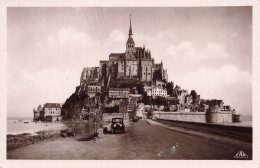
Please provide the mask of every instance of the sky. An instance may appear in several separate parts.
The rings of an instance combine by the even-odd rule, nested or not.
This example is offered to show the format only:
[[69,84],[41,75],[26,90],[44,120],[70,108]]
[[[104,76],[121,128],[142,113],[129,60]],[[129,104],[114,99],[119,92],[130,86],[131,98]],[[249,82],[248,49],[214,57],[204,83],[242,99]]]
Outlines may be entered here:
[[64,103],[69,96],[74,92],[80,81],[80,76],[84,67],[99,66],[99,60],[108,60],[110,53],[125,53],[125,44],[127,40],[129,27],[129,17],[131,13],[133,36],[136,46],[144,46],[149,49],[156,63],[163,61],[163,66],[168,72],[169,80],[189,91],[194,90],[205,99],[222,99],[226,105],[230,105],[240,114],[252,115],[252,7],[148,7],[135,7],[131,8],[121,7],[92,8],[30,7],[9,7],[7,11],[7,97],[7,117],[33,117],[33,108],[46,103]]

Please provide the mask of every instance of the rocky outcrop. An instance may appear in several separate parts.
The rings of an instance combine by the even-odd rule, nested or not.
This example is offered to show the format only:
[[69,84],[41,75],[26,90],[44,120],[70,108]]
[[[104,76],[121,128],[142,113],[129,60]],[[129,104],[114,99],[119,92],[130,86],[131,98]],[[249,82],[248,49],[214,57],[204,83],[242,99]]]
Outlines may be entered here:
[[90,98],[86,91],[87,90],[81,90],[79,93],[77,89],[76,92],[71,95],[66,101],[62,107],[61,111],[62,119],[62,120],[66,121],[71,120],[79,120],[86,119],[87,113],[91,111],[95,111],[99,110],[101,106],[100,95],[101,94],[96,94],[95,96]]

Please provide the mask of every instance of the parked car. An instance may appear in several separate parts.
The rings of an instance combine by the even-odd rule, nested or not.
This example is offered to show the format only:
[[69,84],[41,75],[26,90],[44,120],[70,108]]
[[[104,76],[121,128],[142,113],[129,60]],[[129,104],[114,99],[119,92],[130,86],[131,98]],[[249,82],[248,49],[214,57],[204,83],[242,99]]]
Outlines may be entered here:
[[138,121],[138,117],[136,116],[133,117],[133,122],[137,122]]
[[140,116],[136,116],[139,118],[137,119],[142,119],[142,117]]
[[76,134],[74,129],[68,129],[67,135],[69,136],[67,137],[73,136],[77,135]]
[[112,134],[117,133],[125,133],[125,124],[124,126],[123,118],[113,118],[112,121],[111,128],[111,132]]
[[70,128],[70,129],[61,130],[60,133],[62,137],[67,137],[68,135],[68,137],[72,136],[76,136],[75,130]]

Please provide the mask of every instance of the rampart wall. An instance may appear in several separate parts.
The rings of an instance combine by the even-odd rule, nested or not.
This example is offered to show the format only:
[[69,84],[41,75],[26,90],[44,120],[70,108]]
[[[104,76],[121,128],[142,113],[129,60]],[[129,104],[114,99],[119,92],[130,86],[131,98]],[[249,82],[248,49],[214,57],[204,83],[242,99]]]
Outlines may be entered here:
[[166,120],[182,121],[189,122],[210,123],[225,123],[232,122],[232,113],[230,112],[213,112],[209,113],[203,112],[167,112],[153,111],[149,113],[145,112],[143,118],[154,118]]

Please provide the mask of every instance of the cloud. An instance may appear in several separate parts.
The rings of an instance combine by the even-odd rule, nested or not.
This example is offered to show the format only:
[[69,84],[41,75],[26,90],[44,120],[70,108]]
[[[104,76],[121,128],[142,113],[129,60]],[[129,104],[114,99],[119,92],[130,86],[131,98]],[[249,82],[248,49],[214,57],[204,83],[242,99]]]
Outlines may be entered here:
[[223,99],[224,103],[230,105],[238,111],[238,113],[250,113],[252,109],[251,105],[252,89],[252,77],[250,73],[251,72],[243,71],[234,64],[229,60],[229,54],[226,49],[224,45],[215,42],[211,42],[199,48],[190,41],[186,40],[179,43],[175,45],[171,45],[167,46],[165,51],[163,55],[164,65],[168,70],[169,79],[174,81],[174,83],[180,85],[184,89],[192,90],[196,90],[201,96],[201,98],[215,99]]
[[228,54],[229,55],[226,50],[224,46],[220,44],[216,43],[209,43],[208,45],[207,43],[206,50],[201,52],[200,54],[199,52],[200,56],[196,58],[203,59],[207,59],[212,58],[210,59],[214,58],[213,59],[215,58],[220,59],[224,59],[228,58]]
[[146,44],[153,43],[155,39],[153,36],[149,36],[142,34],[136,34],[135,36],[134,34],[134,39],[137,44],[141,42],[143,44],[139,44],[141,45]]
[[[48,68],[32,73],[22,72],[21,79],[21,81],[23,81],[27,83],[32,87],[29,88],[37,88],[37,90],[47,91],[51,90],[52,91],[59,91],[65,88],[64,85],[70,85],[71,83],[72,82],[73,84],[76,83],[71,81],[71,80],[76,78],[74,77],[73,76],[73,71],[71,70],[64,70],[53,68]],[[79,77],[78,79],[75,81],[79,81]],[[54,82],[55,80],[55,84]]]
[[[47,68],[40,71],[28,73],[26,72],[22,72],[21,75],[17,76],[15,81],[9,82],[8,87],[8,111],[9,111],[8,115],[19,116],[16,109],[19,107],[28,114],[26,115],[29,116],[32,109],[40,104],[43,104],[49,102],[53,102],[62,103],[75,91],[75,87],[79,84],[79,76],[75,76],[75,72],[71,70],[64,70],[52,68]],[[21,93],[21,89],[23,94],[16,95],[17,93]]]
[[[93,38],[90,34],[80,31],[75,28],[69,27],[64,27],[59,30],[53,35],[49,35],[46,40],[45,48],[41,50],[41,54],[44,54],[43,58],[45,58],[44,63],[48,64],[47,66],[57,67],[64,68],[70,68],[90,66],[97,66],[99,61],[105,55],[104,48],[107,48],[106,44],[102,41],[98,41],[98,40]],[[65,62],[61,59],[67,58]]]
[[184,57],[185,59],[194,61],[194,59],[199,61],[203,60],[212,59],[226,59],[228,56],[228,54],[224,46],[220,44],[216,43],[210,43],[203,47],[205,49],[200,49],[196,48],[192,42],[188,41],[184,41],[176,45],[172,45],[168,46],[164,54],[167,56],[171,56],[172,55],[176,57]]
[[225,103],[230,105],[238,111],[238,112],[243,113],[247,110],[252,110],[251,104],[252,88],[252,75],[245,71],[241,71],[238,67],[230,64],[226,64],[219,68],[210,68],[202,67],[196,70],[186,74],[182,76],[175,76],[175,83],[179,85],[184,89],[192,90],[196,90],[201,96],[201,98],[213,99],[214,98],[219,99],[223,99]]
[[93,42],[93,41],[89,35],[87,33],[81,32],[74,28],[70,27],[65,27],[61,29],[60,29],[56,36],[55,37],[51,36],[48,36],[47,40],[49,43],[64,44],[74,44],[72,43],[80,44],[78,43],[85,44],[92,44]]
[[126,37],[124,33],[122,31],[115,29],[117,30],[113,30],[109,35],[109,40],[112,42],[118,42],[122,43],[126,41]]

